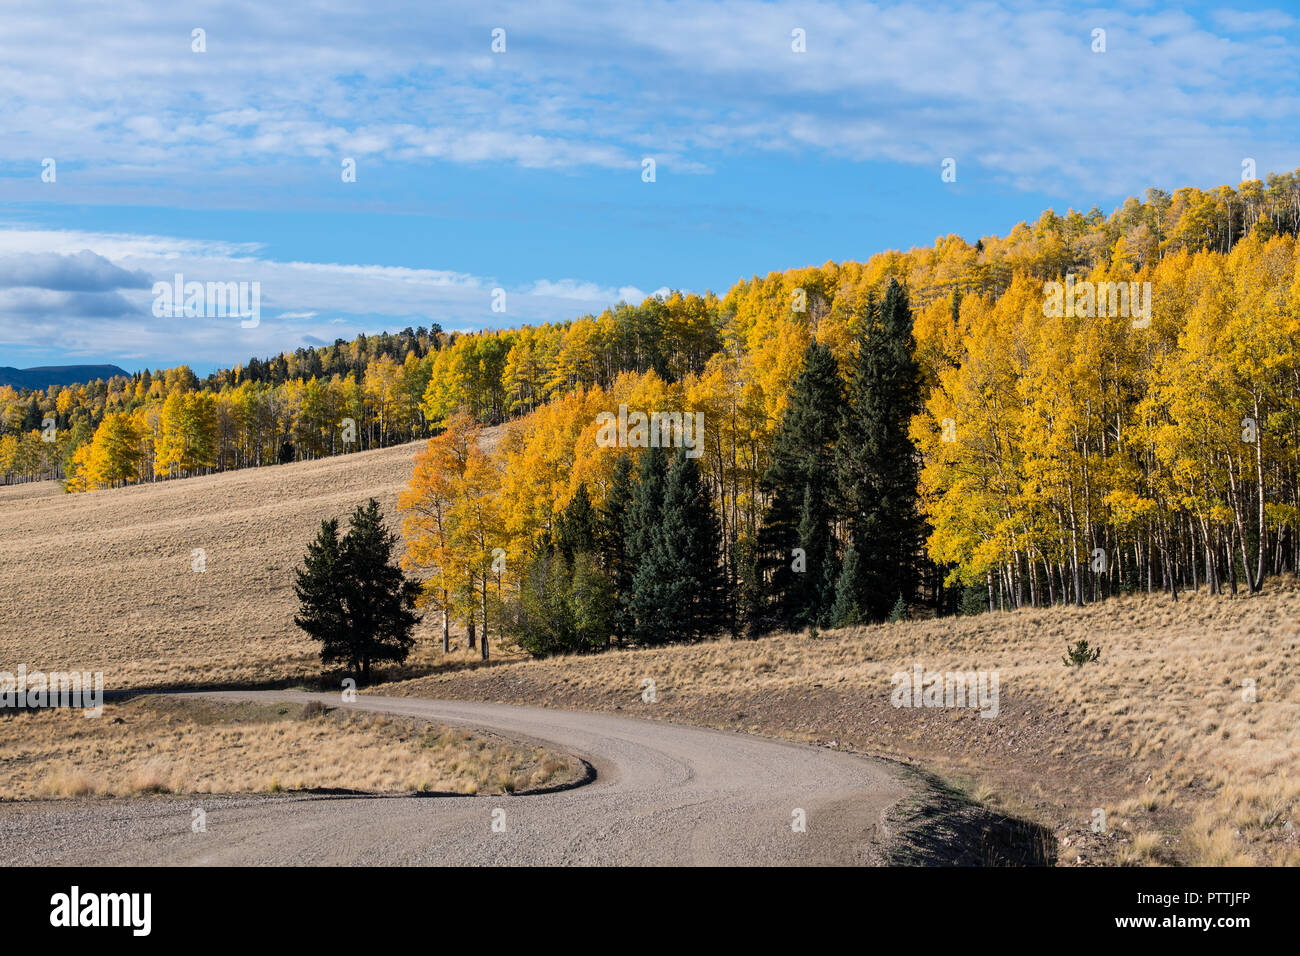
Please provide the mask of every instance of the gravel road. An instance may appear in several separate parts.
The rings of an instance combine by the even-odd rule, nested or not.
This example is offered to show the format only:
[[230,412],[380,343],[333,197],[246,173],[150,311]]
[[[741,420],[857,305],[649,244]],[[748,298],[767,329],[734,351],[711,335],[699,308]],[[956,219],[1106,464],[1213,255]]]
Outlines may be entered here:
[[[596,781],[575,789],[528,796],[436,797],[368,797],[301,795],[171,797],[20,802],[0,805],[0,857],[6,864],[131,865],[701,865],[876,864],[882,862],[882,814],[910,790],[891,767],[866,758],[802,745],[630,717],[508,705],[361,695],[350,707],[472,727],[574,753],[596,768]],[[215,699],[339,703],[338,695],[270,691],[204,693]],[[191,827],[195,807],[204,809],[206,832],[195,833]],[[792,829],[796,809],[806,815],[806,832]]]

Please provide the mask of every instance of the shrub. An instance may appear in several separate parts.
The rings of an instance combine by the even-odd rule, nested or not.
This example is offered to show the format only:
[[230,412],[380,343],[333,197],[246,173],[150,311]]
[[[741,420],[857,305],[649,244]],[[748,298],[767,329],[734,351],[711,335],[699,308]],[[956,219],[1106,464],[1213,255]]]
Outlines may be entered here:
[[1067,656],[1062,659],[1066,666],[1082,667],[1086,663],[1098,661],[1102,648],[1090,648],[1086,639],[1080,639],[1074,646],[1067,648]]
[[963,587],[960,598],[959,613],[963,616],[971,616],[988,611],[988,601],[987,588],[980,586],[968,586]]

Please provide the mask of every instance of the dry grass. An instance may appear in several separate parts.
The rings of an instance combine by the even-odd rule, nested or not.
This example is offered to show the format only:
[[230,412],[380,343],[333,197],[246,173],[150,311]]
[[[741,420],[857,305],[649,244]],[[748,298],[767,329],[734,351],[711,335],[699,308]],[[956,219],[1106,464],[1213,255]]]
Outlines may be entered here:
[[[397,527],[396,495],[408,483],[420,442],[372,452],[79,495],[66,495],[51,481],[0,488],[0,670],[26,663],[30,669],[103,671],[106,689],[225,685],[244,686],[309,679],[319,674],[318,647],[292,624],[296,607],[291,574],[324,517],[344,515],[374,495],[393,526]],[[409,664],[412,671],[432,666],[438,623],[431,616],[418,630],[419,645]],[[206,571],[192,571],[192,551],[204,549]]]
[[1150,832],[1136,834],[1129,843],[1121,846],[1117,853],[1117,861],[1123,865],[1136,866],[1146,866],[1159,865],[1163,862],[1165,849],[1165,839],[1159,834]]
[[438,726],[411,719],[331,711],[295,704],[273,705],[230,704],[148,697],[106,706],[104,715],[93,720],[71,711],[18,712],[0,716],[0,798],[119,796],[170,793],[249,793],[324,788],[377,792],[429,791],[474,794],[534,789],[575,779],[581,769],[573,759],[544,749],[515,744],[490,735]]

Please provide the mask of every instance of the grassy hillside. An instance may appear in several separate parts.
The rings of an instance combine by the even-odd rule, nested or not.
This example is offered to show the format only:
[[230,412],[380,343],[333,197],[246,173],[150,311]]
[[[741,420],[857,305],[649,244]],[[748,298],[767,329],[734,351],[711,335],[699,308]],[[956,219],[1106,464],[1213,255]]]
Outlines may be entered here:
[[[0,660],[7,669],[25,662],[29,668],[102,670],[107,688],[228,683],[257,684],[319,673],[318,647],[295,628],[291,571],[324,517],[343,515],[372,495],[394,521],[398,491],[409,481],[416,444],[346,456],[105,491],[96,495],[68,496],[52,481],[0,488]],[[192,571],[194,549],[203,549],[206,571]]]

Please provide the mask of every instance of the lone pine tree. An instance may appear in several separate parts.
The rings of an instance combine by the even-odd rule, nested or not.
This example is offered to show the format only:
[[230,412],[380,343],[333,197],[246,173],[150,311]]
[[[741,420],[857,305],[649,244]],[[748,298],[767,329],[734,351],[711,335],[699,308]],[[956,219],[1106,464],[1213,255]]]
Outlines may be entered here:
[[695,459],[688,457],[682,449],[678,449],[669,475],[665,493],[665,506],[679,511],[686,535],[676,543],[683,552],[694,589],[689,606],[691,612],[687,622],[686,637],[693,639],[720,632],[730,625],[731,596],[723,563],[723,546],[720,520],[712,506],[711,497]]
[[368,682],[373,662],[404,662],[413,644],[411,632],[420,619],[414,610],[419,583],[407,578],[392,556],[398,536],[387,532],[377,500],[371,498],[366,505],[357,507],[350,516],[348,533],[340,540],[338,519],[324,520],[315,540],[309,545],[302,568],[295,568],[295,590],[302,607],[293,622],[322,644],[320,657],[325,665],[339,662]]

